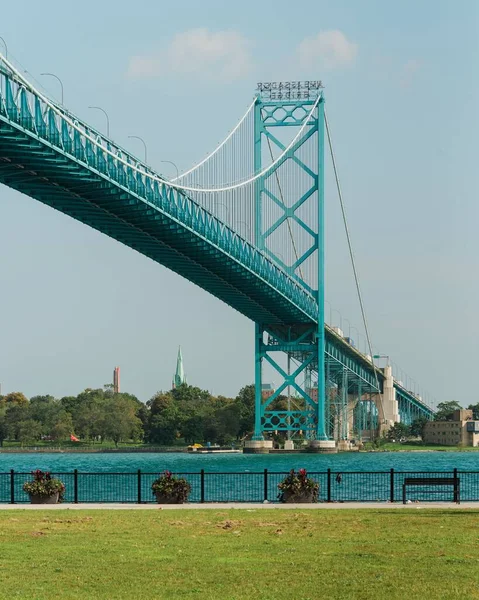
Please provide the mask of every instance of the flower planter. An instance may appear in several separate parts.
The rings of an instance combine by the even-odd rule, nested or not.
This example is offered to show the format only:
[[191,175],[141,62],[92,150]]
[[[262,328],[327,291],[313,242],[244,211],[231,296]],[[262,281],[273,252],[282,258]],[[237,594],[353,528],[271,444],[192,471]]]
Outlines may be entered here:
[[153,482],[151,487],[158,504],[183,504],[188,498],[188,496],[191,491],[191,486],[187,480],[181,477],[175,476],[171,472],[166,470]]
[[30,495],[30,500],[31,504],[57,504],[59,499],[59,493],[55,493],[57,494],[50,496],[46,496]]
[[280,492],[278,495],[279,500],[284,503],[314,503],[318,501],[319,483],[313,479],[307,477],[307,471],[303,468],[296,473],[292,468],[289,473],[278,485]]
[[157,502],[157,503],[162,504],[182,504],[185,503],[181,500],[180,500],[173,496],[167,496],[162,494],[156,493],[158,494],[155,494]]
[[314,503],[314,493],[312,492],[305,493],[299,494],[292,494],[291,492],[285,491],[283,494],[282,502],[287,503]]

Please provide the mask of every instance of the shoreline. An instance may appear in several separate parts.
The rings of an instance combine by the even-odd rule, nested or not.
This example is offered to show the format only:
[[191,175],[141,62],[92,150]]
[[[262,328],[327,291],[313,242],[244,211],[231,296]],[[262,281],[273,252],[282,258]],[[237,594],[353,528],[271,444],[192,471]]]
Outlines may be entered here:
[[[50,454],[129,454],[136,453],[140,454],[144,453],[171,454],[177,453],[182,454],[202,455],[219,454],[243,454],[242,450],[220,449],[203,450],[199,452],[193,452],[186,448],[93,448],[50,448],[34,447],[32,448],[0,448],[0,455],[15,454],[36,454],[41,453]],[[479,448],[473,448],[469,449],[452,447],[449,449],[439,448],[435,449],[431,448],[419,449],[370,450],[338,451],[339,454],[376,454],[417,453],[442,453],[455,452],[468,453],[479,452]],[[294,450],[290,451],[281,449],[269,451],[268,455],[282,455],[304,453],[300,450]]]
[[0,456],[3,454],[30,454],[34,453],[77,454],[107,454],[130,453],[191,453],[185,448],[173,449],[163,448],[97,448],[52,448],[35,447],[31,448],[6,448],[0,449]]

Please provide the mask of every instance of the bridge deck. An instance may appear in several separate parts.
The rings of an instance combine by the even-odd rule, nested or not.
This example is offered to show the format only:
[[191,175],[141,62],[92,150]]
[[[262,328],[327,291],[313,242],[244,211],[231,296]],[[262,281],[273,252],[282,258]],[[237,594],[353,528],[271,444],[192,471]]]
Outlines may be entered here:
[[[0,182],[72,217],[123,243],[181,275],[225,302],[253,321],[275,325],[297,325],[317,322],[317,300],[267,256],[182,192],[174,189],[158,180],[159,176],[88,126],[37,96],[9,75],[4,75],[5,93],[0,98]],[[326,326],[326,358],[349,370],[364,392],[376,390],[373,363]],[[408,401],[422,405],[414,395],[402,390]],[[384,377],[378,372],[380,383]]]

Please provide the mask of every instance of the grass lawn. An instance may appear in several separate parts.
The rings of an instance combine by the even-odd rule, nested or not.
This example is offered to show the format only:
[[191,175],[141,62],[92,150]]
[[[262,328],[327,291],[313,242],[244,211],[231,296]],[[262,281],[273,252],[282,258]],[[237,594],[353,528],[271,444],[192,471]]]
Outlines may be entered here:
[[117,447],[113,441],[106,440],[102,442],[85,441],[73,442],[69,440],[61,441],[48,441],[43,440],[34,442],[23,444],[17,441],[4,441],[2,449],[21,449],[26,450],[40,448],[59,448],[67,450],[90,449],[94,449],[100,451],[105,449],[120,448],[118,449],[141,448],[176,448],[181,449],[187,446],[184,442],[177,444],[172,444],[168,446],[162,446],[158,444],[154,444],[139,442],[120,442]]
[[345,599],[349,600],[400,599],[479,599],[479,511],[467,510],[362,510],[281,511],[277,510],[159,511],[0,511],[0,598],[30,600],[117,599],[292,600]]
[[422,442],[412,441],[408,441],[403,443],[397,442],[388,442],[379,447],[378,451],[428,451],[467,452],[479,452],[479,447],[445,446],[434,444],[423,444]]

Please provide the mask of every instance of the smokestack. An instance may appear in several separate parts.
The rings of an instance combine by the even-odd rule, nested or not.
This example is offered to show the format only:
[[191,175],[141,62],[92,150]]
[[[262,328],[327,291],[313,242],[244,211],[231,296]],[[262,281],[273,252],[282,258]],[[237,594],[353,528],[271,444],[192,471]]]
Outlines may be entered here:
[[115,367],[113,374],[113,389],[115,393],[120,393],[120,367]]

